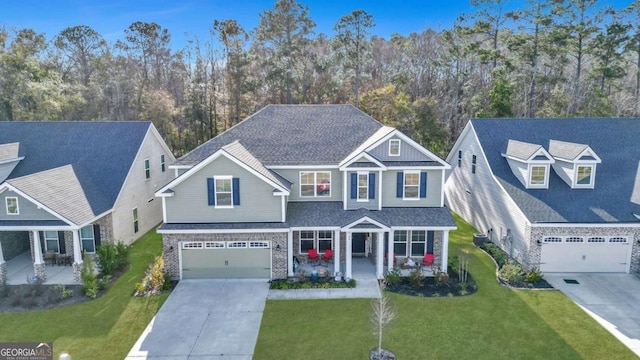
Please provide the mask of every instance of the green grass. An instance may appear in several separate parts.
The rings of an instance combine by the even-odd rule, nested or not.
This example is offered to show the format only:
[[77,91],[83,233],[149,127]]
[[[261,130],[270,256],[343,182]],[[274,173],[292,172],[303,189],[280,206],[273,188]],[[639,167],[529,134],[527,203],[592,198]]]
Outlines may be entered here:
[[66,351],[75,359],[123,359],[167,297],[167,294],[146,298],[138,298],[131,296],[136,282],[140,282],[145,271],[155,256],[161,252],[162,246],[161,238],[154,229],[135,242],[131,252],[131,267],[112,286],[104,295],[97,299],[74,305],[49,310],[20,313],[0,314],[0,342],[54,342],[55,360],[61,352]]
[[[389,294],[398,317],[385,330],[382,346],[395,352],[400,359],[637,359],[634,354],[559,291],[537,291],[509,290],[498,285],[495,279],[495,268],[490,258],[472,245],[472,235],[476,230],[456,216],[459,229],[450,235],[450,255],[467,254],[470,271],[479,286],[478,292],[472,296],[453,298],[424,298]],[[264,313],[254,359],[364,359],[377,343],[369,321],[371,300],[357,299],[353,300],[314,300],[268,301]]]

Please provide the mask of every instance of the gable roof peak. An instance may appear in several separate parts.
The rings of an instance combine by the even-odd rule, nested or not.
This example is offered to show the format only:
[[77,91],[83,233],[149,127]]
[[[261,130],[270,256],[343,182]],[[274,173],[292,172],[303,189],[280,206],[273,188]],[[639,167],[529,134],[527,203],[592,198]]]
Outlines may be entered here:
[[529,143],[517,140],[509,139],[507,145],[506,155],[510,157],[524,161],[530,160],[534,156],[541,150],[546,153],[542,145]]
[[574,160],[582,154],[586,150],[590,148],[589,145],[563,141],[550,139],[549,144],[549,152],[553,157],[571,160]]

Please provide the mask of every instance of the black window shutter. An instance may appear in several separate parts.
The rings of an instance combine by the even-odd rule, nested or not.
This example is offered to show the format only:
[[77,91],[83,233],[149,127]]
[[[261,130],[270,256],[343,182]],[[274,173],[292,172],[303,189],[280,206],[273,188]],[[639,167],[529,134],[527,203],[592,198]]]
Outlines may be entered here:
[[403,180],[403,172],[398,172],[397,175],[397,192],[396,197],[398,198],[402,198],[403,196],[403,189],[404,185]]
[[420,198],[426,198],[427,182],[427,173],[425,172],[421,172],[420,175]]
[[427,231],[427,253],[429,254],[433,254],[434,252],[434,231]]
[[65,240],[64,231],[60,231],[58,232],[59,246],[59,253],[62,254],[66,254],[66,245]]
[[100,229],[100,225],[96,224],[93,225],[94,237],[95,244],[96,250],[101,244],[101,238]]
[[352,199],[357,199],[357,186],[358,178],[357,180],[358,175],[355,173],[351,173],[351,183],[350,188],[351,192],[350,197]]
[[214,206],[215,204],[215,196],[214,179],[212,178],[207,178],[208,199],[208,205],[210,206]]
[[240,179],[238,178],[234,178],[232,179],[233,189],[233,205],[240,205],[240,184],[239,186]]
[[42,252],[44,253],[45,251],[45,233],[42,231],[40,231],[39,234],[40,243]]
[[369,184],[368,182],[369,190],[368,188],[369,194],[369,199],[375,199],[376,187],[376,174],[372,172],[370,173],[369,174]]

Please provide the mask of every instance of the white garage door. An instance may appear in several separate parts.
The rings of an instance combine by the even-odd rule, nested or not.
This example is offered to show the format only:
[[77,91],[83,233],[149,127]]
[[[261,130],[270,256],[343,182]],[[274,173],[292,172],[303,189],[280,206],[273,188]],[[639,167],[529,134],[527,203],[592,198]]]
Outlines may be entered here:
[[270,278],[271,272],[270,242],[266,241],[191,241],[182,243],[181,249],[182,267],[182,279],[210,278]]
[[590,237],[567,236],[565,237],[548,237],[543,240],[541,251],[541,261],[540,270],[543,272],[627,272],[629,253],[631,249],[629,238],[620,236]]

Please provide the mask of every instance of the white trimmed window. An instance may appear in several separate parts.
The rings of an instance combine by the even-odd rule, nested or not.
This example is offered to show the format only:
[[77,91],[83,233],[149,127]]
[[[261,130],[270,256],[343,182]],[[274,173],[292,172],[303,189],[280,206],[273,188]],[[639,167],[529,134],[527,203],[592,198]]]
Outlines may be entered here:
[[232,182],[232,177],[228,176],[222,177],[214,177],[215,185],[215,205],[217,208],[224,207],[233,207]]
[[545,237],[543,240],[543,242],[548,243],[560,243],[562,242],[562,238],[558,237]]
[[95,253],[95,242],[94,229],[92,225],[81,228],[80,233],[81,241],[82,245],[82,249],[88,253]]
[[626,237],[611,237],[609,240],[610,243],[627,243],[628,241]]
[[57,253],[60,251],[59,242],[58,232],[56,231],[45,231],[44,233],[46,250],[52,250]]
[[587,240],[588,243],[602,243],[606,242],[606,239],[603,237],[589,237]]
[[300,172],[300,197],[331,197],[331,172],[304,172]]
[[546,184],[546,166],[531,166],[530,184],[533,186],[542,186]]
[[150,177],[150,161],[149,159],[145,159],[144,161],[145,179],[149,179]]
[[161,172],[165,172],[166,168],[165,161],[165,156],[163,153],[160,157],[161,171]]
[[358,184],[357,201],[368,201],[368,195],[369,191],[368,187],[369,179],[369,173],[358,173]]
[[328,248],[329,250],[333,248],[333,231],[326,231],[322,230],[324,231],[318,231],[318,235],[317,238],[318,244],[317,248],[319,253],[324,253]]
[[398,230],[394,232],[394,246],[393,246],[395,257],[407,257],[407,231],[403,230]]
[[458,152],[458,167],[461,167],[462,165],[462,152],[460,149]]
[[476,155],[472,155],[472,167],[471,165],[472,174],[475,174],[476,172],[477,157]]
[[419,199],[420,191],[420,172],[412,172],[404,171],[404,184],[403,199]]
[[19,215],[19,209],[18,198],[16,197],[6,197],[5,200],[6,209],[7,215]]
[[135,208],[133,210],[133,217],[134,233],[137,233],[139,230],[138,214],[138,210],[139,209]]
[[315,243],[315,232],[313,231],[300,231],[300,254],[307,254],[310,249],[314,249]]
[[593,176],[592,178],[593,166],[591,165],[581,165],[577,167],[576,178],[576,185],[582,187],[582,186],[589,187],[593,185]]
[[419,257],[423,256],[426,252],[426,231],[422,230],[412,230],[411,233],[411,256]]
[[582,243],[584,242],[584,238],[580,237],[567,237],[565,241],[567,243]]
[[401,142],[401,140],[397,139],[392,139],[390,140],[389,141],[389,156],[400,156]]

